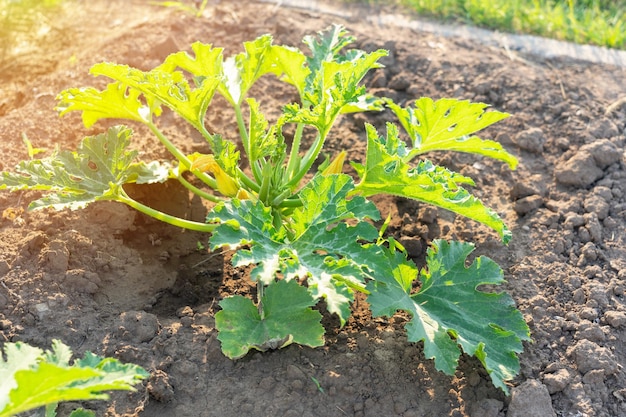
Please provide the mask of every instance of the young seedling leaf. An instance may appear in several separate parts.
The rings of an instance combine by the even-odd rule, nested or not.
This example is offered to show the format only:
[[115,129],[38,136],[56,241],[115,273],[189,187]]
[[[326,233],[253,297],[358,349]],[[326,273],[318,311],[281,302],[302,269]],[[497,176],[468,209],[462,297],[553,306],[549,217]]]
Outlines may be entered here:
[[129,128],[118,126],[109,129],[106,133],[84,138],[76,152],[63,151],[43,159],[22,161],[16,168],[16,172],[1,172],[0,189],[7,188],[13,191],[20,190],[39,190],[50,191],[50,194],[32,202],[29,207],[33,209],[52,207],[59,210],[64,208],[77,209],[99,200],[119,200],[123,183],[144,183],[163,182],[168,179],[169,172],[168,167],[157,163],[146,164],[133,162],[138,152],[127,150],[132,132]]
[[[105,359],[88,353],[88,359],[69,364],[67,356],[69,348],[56,340],[52,349],[44,354],[40,349],[29,347],[21,343],[5,345],[4,351],[7,356],[7,361],[0,360],[0,368],[8,371],[1,384],[0,395],[0,417],[6,417],[39,407],[64,401],[107,399],[108,395],[103,391],[116,390],[134,390],[133,386],[148,376],[147,372],[137,365],[129,364],[121,364],[118,360],[110,358]],[[10,386],[10,392],[6,391],[6,386]],[[14,363],[20,364],[17,368]]]
[[388,124],[386,138],[380,137],[372,125],[366,126],[368,140],[366,160],[365,166],[353,164],[362,180],[355,188],[355,192],[367,197],[378,194],[390,194],[414,199],[435,205],[457,213],[484,224],[498,232],[505,244],[511,239],[511,233],[497,214],[463,188],[459,184],[474,184],[471,179],[450,171],[442,167],[436,166],[428,161],[421,161],[414,167],[410,167],[406,161],[408,152],[406,146],[398,137],[398,132],[394,125]]
[[[485,284],[498,285],[504,282],[502,271],[498,265],[490,259],[482,256],[466,267],[467,257],[473,250],[473,245],[463,242],[435,240],[427,254],[427,267],[420,272],[420,290],[415,294],[411,294],[411,287],[407,286],[406,273],[391,274],[383,269],[378,271],[377,280],[367,285],[370,292],[368,299],[374,316],[391,316],[398,310],[403,310],[412,315],[412,320],[406,325],[408,340],[414,342],[423,341],[425,356],[434,360],[437,369],[451,375],[455,372],[460,354],[459,345],[466,354],[475,356],[481,361],[495,386],[508,393],[506,381],[511,379],[519,372],[519,361],[516,355],[522,351],[522,340],[529,340],[529,330],[520,312],[515,309],[514,302],[508,294],[479,291],[478,287]],[[388,254],[391,270],[406,263],[394,254]]]
[[481,103],[472,103],[466,100],[461,100],[445,98],[434,101],[426,96],[415,101],[415,107],[408,106],[404,108],[388,100],[387,105],[396,115],[400,122],[411,138],[413,145],[411,152],[411,158],[430,151],[454,151],[477,154],[500,160],[508,164],[511,169],[515,169],[518,162],[515,157],[503,149],[501,144],[494,141],[481,139],[473,134],[509,116],[508,114],[497,111],[485,111],[488,105]]
[[[364,290],[366,274],[362,268],[372,256],[376,256],[380,249],[374,245],[363,245],[358,242],[375,240],[378,236],[376,229],[363,219],[378,219],[379,213],[373,204],[358,196],[348,200],[347,196],[354,186],[350,177],[346,175],[319,176],[314,178],[299,194],[304,205],[292,214],[293,221],[289,230],[282,228],[278,230],[274,227],[271,209],[264,207],[260,202],[236,201],[217,206],[208,216],[207,221],[221,223],[209,240],[213,249],[221,248],[238,249],[232,260],[234,266],[257,265],[251,272],[252,278],[270,286],[279,272],[287,279],[303,278],[307,280],[309,291],[316,298],[325,298],[330,313],[337,313],[342,325],[350,314],[349,302],[353,300],[353,290]],[[345,220],[356,220],[356,225],[346,225]],[[246,244],[250,249],[241,249]]]
[[286,281],[282,280],[274,283],[268,287],[260,301],[263,307],[263,318],[259,313],[258,308],[247,298],[236,295],[224,299],[219,303],[222,310],[215,315],[216,327],[219,332],[218,338],[221,342],[224,354],[232,359],[237,359],[242,357],[251,349],[262,351],[281,348],[293,343],[314,347],[323,345],[324,328],[321,324],[321,314],[311,308],[316,302],[304,287],[300,286],[296,281]]

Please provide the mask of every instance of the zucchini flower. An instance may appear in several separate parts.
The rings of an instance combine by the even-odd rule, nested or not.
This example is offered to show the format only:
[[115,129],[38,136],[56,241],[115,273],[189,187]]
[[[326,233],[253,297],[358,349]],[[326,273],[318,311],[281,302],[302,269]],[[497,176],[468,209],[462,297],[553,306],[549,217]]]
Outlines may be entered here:
[[237,181],[234,179],[223,170],[215,160],[213,155],[207,155],[195,154],[190,157],[192,164],[189,169],[192,171],[208,171],[214,176],[217,183],[217,190],[222,194],[228,197],[235,197],[241,199],[245,199],[249,198],[247,192],[241,188]]
[[343,166],[346,155],[346,151],[342,150],[328,166],[322,171],[321,175],[326,176],[334,174],[338,174],[342,173]]

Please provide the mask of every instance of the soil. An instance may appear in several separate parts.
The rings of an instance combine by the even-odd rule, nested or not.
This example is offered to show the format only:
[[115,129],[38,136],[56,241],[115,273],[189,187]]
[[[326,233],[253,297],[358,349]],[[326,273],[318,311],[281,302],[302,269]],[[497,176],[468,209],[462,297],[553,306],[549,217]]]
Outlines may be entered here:
[[[206,244],[207,236],[170,227],[115,203],[98,203],[78,211],[26,211],[37,192],[0,193],[0,342],[23,341],[43,347],[60,338],[80,356],[86,350],[140,364],[152,374],[135,393],[113,393],[110,401],[83,404],[103,416],[469,416],[473,417],[558,416],[626,416],[626,302],[626,163],[624,153],[626,114],[624,69],[565,59],[550,59],[404,29],[371,26],[356,18],[346,21],[338,16],[247,1],[211,2],[201,18],[141,1],[87,1],[68,1],[49,21],[49,30],[33,32],[0,66],[0,132],[2,155],[0,169],[9,170],[28,156],[21,135],[48,152],[57,147],[72,150],[83,136],[104,131],[106,122],[85,130],[77,113],[59,119],[54,109],[56,94],[67,87],[102,86],[102,80],[87,75],[90,65],[108,60],[150,70],[168,55],[198,40],[225,47],[228,55],[241,51],[241,43],[266,33],[274,34],[275,42],[299,46],[302,38],[337,22],[345,25],[358,39],[356,46],[365,50],[390,49],[390,57],[365,81],[375,94],[388,96],[403,104],[422,96],[453,97],[485,102],[513,116],[480,134],[499,141],[521,161],[516,172],[497,162],[466,155],[433,155],[433,160],[476,179],[474,193],[499,212],[513,231],[513,241],[505,247],[493,232],[473,222],[427,206],[394,197],[376,200],[383,215],[395,215],[388,232],[404,243],[418,263],[432,238],[460,239],[476,243],[476,253],[488,255],[502,266],[507,282],[502,289],[510,292],[531,328],[532,338],[521,355],[521,373],[511,384],[511,397],[494,388],[478,360],[464,356],[455,376],[443,375],[422,354],[422,345],[406,342],[403,315],[372,319],[362,298],[353,305],[354,314],[344,328],[327,315],[326,345],[316,349],[294,346],[266,353],[254,352],[234,362],[222,355],[213,322],[219,300],[230,294],[249,295],[253,289],[244,271],[232,270],[229,253],[209,254],[197,244]],[[207,208],[172,183],[133,188],[135,197],[166,211],[202,222]],[[328,150],[349,149],[351,159],[362,160],[365,147],[363,121],[381,127],[392,117],[384,113],[344,117],[332,134]],[[205,141],[178,120],[169,116],[163,118],[165,132],[187,152],[208,151]],[[260,83],[258,91],[269,109],[297,96],[268,78]],[[169,159],[142,127],[133,125],[142,160]],[[217,101],[210,109],[207,126],[227,136],[237,128]],[[61,406],[61,416],[77,403]]]

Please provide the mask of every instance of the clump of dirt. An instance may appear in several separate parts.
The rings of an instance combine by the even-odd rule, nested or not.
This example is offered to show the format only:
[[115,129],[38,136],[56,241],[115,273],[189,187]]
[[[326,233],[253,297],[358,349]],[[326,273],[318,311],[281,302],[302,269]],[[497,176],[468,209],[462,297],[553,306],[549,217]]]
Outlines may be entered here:
[[[486,254],[503,266],[509,290],[531,328],[533,342],[525,345],[520,376],[514,381],[510,398],[494,388],[477,360],[463,356],[458,372],[452,377],[439,373],[423,356],[421,344],[407,343],[403,328],[406,318],[401,313],[388,320],[372,319],[362,298],[354,304],[354,315],[343,329],[329,316],[325,347],[314,349],[292,346],[276,352],[252,353],[235,362],[222,356],[213,319],[219,300],[227,294],[250,294],[253,289],[244,272],[230,267],[230,253],[210,254],[202,249],[208,237],[161,224],[116,203],[98,203],[78,212],[25,211],[36,193],[0,193],[0,343],[21,340],[46,348],[55,337],[70,345],[77,354],[90,350],[144,366],[152,375],[136,393],[115,393],[110,401],[84,404],[105,416],[179,416],[429,416],[617,416],[626,414],[625,344],[626,332],[626,163],[624,155],[626,112],[623,69],[565,60],[549,60],[403,29],[370,26],[329,15],[245,1],[212,3],[200,18],[139,2],[76,2],[55,19],[72,35],[70,44],[42,43],[39,53],[18,58],[38,67],[36,73],[8,72],[1,74],[0,97],[22,97],[0,102],[1,169],[8,170],[28,155],[21,139],[24,133],[38,149],[73,148],[83,136],[105,130],[104,122],[86,131],[75,114],[59,119],[53,109],[55,95],[64,88],[100,84],[87,74],[90,65],[108,60],[149,70],[168,55],[198,40],[225,47],[227,55],[240,51],[242,42],[270,32],[278,43],[299,45],[302,37],[339,22],[358,38],[357,46],[368,51],[385,47],[391,53],[366,81],[372,91],[403,104],[422,96],[463,98],[487,103],[514,116],[480,134],[498,140],[521,161],[514,173],[500,163],[466,155],[434,155],[436,161],[477,180],[474,193],[499,212],[514,233],[510,246],[503,246],[492,232],[463,218],[404,199],[384,198],[376,201],[383,214],[395,214],[389,230],[419,263],[428,244],[435,237],[475,241],[478,254]],[[196,220],[203,220],[207,209],[172,183],[130,190],[145,202]],[[330,149],[348,149],[353,159],[364,159],[364,120],[382,129],[390,114],[345,116],[329,141]],[[209,150],[200,136],[171,117],[165,131],[187,152]],[[167,158],[144,129],[135,125],[134,145],[146,160]],[[264,106],[275,108],[294,93],[268,79],[262,83]],[[207,122],[211,129],[229,136],[237,127],[218,106],[213,105]]]

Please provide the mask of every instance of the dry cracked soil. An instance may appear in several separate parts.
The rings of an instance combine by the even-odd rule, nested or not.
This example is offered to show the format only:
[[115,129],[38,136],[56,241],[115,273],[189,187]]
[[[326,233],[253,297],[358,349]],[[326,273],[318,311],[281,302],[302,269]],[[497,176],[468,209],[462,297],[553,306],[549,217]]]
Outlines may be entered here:
[[[551,59],[406,29],[372,26],[359,17],[379,10],[362,10],[346,21],[336,15],[249,1],[211,2],[200,18],[142,1],[68,1],[52,15],[41,15],[38,29],[15,38],[15,50],[6,45],[0,70],[0,170],[10,170],[27,156],[23,135],[41,149],[73,149],[83,136],[104,131],[105,122],[85,130],[77,113],[60,119],[54,110],[56,94],[65,88],[103,84],[88,74],[89,66],[104,61],[123,63],[146,70],[157,65],[168,55],[198,40],[225,47],[227,55],[240,52],[242,42],[270,32],[278,43],[301,46],[301,38],[339,22],[358,38],[356,46],[364,50],[389,49],[384,67],[367,76],[366,83],[376,94],[391,97],[403,104],[420,97],[454,97],[484,102],[513,116],[481,133],[500,142],[521,161],[516,172],[497,162],[466,155],[433,155],[435,161],[476,179],[474,193],[496,210],[513,230],[512,242],[505,247],[490,230],[441,210],[394,197],[376,200],[383,215],[394,215],[388,233],[404,244],[415,262],[422,263],[425,249],[433,238],[459,239],[476,243],[476,253],[488,255],[502,266],[507,282],[502,288],[510,293],[531,328],[532,341],[524,345],[519,376],[511,382],[511,397],[494,388],[477,359],[463,356],[455,376],[443,375],[423,356],[422,344],[408,343],[403,328],[406,317],[400,314],[390,319],[372,318],[362,298],[353,305],[354,314],[343,329],[328,315],[325,347],[312,349],[293,345],[279,351],[251,353],[235,362],[222,355],[213,320],[220,300],[228,294],[249,294],[254,290],[245,272],[230,267],[230,253],[208,254],[198,243],[206,244],[207,236],[162,224],[115,203],[97,203],[79,211],[26,211],[36,192],[0,193],[0,344],[17,340],[48,348],[52,339],[61,339],[79,355],[88,350],[139,364],[151,373],[136,393],[114,393],[110,400],[83,404],[104,416],[330,416],[613,417],[626,415],[626,302],[626,163],[625,159],[626,91],[624,69],[565,59]],[[133,196],[165,211],[202,222],[207,209],[175,184],[132,187]],[[329,138],[329,152],[348,149],[352,159],[364,159],[364,121],[381,128],[392,116],[382,113],[344,117]],[[185,152],[208,151],[201,137],[173,117],[164,117],[165,131]],[[269,109],[296,98],[296,93],[267,78],[257,88]],[[144,160],[168,159],[145,129],[135,126],[135,145]],[[236,131],[231,114],[217,103],[209,111],[207,126],[226,135]],[[62,414],[78,404],[62,405]]]

